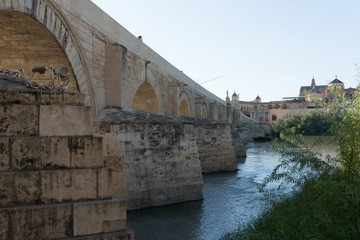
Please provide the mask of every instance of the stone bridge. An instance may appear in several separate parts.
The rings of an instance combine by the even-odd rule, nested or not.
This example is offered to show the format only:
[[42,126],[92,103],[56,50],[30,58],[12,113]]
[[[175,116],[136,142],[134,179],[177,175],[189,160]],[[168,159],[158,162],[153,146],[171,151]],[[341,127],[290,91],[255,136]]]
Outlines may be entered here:
[[97,116],[100,110],[108,106],[129,107],[163,115],[172,115],[209,118],[217,120],[228,120],[226,103],[196,83],[160,56],[143,42],[139,40],[90,1],[72,0],[0,0],[1,33],[0,38],[1,55],[0,64],[1,68],[12,68],[25,67],[29,71],[34,67],[51,64],[58,66],[65,66],[70,69],[73,76],[69,86],[71,90],[79,91],[85,95],[86,105],[91,106],[93,115]]
[[82,0],[0,0],[0,69],[26,68],[28,77],[34,67],[53,65],[67,68],[71,75],[67,92],[35,90],[19,86],[20,80],[0,77],[0,239],[63,239],[124,240],[133,239],[133,234],[126,229],[126,209],[135,209],[202,199],[202,173],[237,170],[236,156],[244,155],[244,143],[256,135],[263,136],[265,131],[257,122],[244,116],[239,109],[232,109],[230,105],[199,85],[173,66],[116,22],[90,1]]

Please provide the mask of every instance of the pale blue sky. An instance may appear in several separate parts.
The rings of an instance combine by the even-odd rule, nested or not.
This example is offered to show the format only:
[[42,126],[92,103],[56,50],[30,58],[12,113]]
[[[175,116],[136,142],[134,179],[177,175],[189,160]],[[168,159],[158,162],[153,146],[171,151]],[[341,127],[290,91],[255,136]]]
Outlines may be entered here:
[[360,0],[172,0],[92,0],[96,4],[135,36],[141,35],[145,43],[168,61],[195,81],[201,83],[219,77],[202,85],[222,99],[226,98],[226,90],[229,90],[230,98],[234,91],[240,94],[240,100],[251,101],[259,94],[263,101],[279,100],[283,97],[298,96],[301,85],[310,85],[313,75],[318,85],[325,85],[334,79],[336,74],[346,87],[356,87],[358,82],[355,64],[360,63]]

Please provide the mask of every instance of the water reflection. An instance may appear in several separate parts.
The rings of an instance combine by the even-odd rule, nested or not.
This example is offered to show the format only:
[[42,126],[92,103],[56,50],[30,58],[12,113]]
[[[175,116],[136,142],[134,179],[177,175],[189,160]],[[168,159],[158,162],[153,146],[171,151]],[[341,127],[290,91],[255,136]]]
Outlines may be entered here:
[[128,228],[135,231],[135,239],[138,240],[145,239],[149,240],[156,239],[160,240],[175,239],[197,239],[192,236],[198,235],[201,228],[201,217],[203,214],[203,201],[195,201],[182,204],[179,204],[162,207],[158,207],[141,210],[137,210],[128,212]]
[[230,173],[205,174],[203,192],[204,196],[204,200],[161,207],[132,211],[128,212],[128,228],[135,230],[135,240],[142,240],[209,240],[218,239],[224,234],[237,228],[242,223],[246,223],[258,214],[263,208],[265,203],[262,197],[264,196],[258,190],[257,185],[261,183],[263,179],[269,175],[273,169],[279,162],[279,157],[268,153],[264,151],[265,144],[252,144],[248,150],[246,159],[238,159],[238,172]]

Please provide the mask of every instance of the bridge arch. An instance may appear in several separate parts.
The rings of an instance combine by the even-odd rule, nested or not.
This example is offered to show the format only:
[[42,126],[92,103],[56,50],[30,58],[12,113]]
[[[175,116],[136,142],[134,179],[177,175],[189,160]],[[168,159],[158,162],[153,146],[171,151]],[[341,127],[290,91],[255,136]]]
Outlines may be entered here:
[[217,121],[219,117],[218,105],[216,104],[214,104],[214,117],[213,115],[214,119],[215,120]]
[[[161,114],[165,114],[165,109],[164,102],[162,99],[164,94],[159,86],[159,80],[155,78],[150,67],[151,64],[148,64],[148,66],[142,65],[136,66],[139,67],[135,75],[129,77],[128,81],[131,81],[131,84],[128,84],[127,92],[128,96],[128,105],[133,108],[154,113]],[[155,105],[150,107],[150,102]]]
[[157,95],[153,87],[150,83],[146,82],[142,84],[141,84],[137,90],[133,99],[131,107],[140,110],[159,114],[160,112],[159,103]]
[[179,106],[179,114],[182,116],[192,117],[191,116],[190,112],[191,113],[189,105],[186,100],[182,100]]
[[[74,76],[74,85],[71,87],[76,87],[81,93],[85,94],[85,104],[92,107],[92,111],[95,116],[97,113],[97,107],[95,103],[95,99],[88,67],[85,63],[83,51],[80,44],[77,39],[76,35],[67,19],[54,1],[46,0],[40,1],[32,0],[34,1],[22,0],[11,0],[0,7],[0,12],[10,17],[13,15],[19,17],[21,17],[20,13],[28,16],[28,26],[35,26],[36,24],[31,25],[31,21],[35,19],[39,23],[43,25],[43,26],[56,40],[71,67]],[[28,34],[27,30],[17,32],[17,38],[21,38]],[[22,64],[29,61],[29,59],[18,59],[18,66],[12,66],[16,68]],[[46,65],[54,64],[50,60]],[[42,64],[41,62],[36,62],[37,65]],[[23,49],[23,51],[27,51],[29,49]],[[59,63],[64,62],[62,59]]]
[[201,118],[208,118],[208,112],[207,107],[205,103],[204,102],[201,106]]
[[189,97],[186,92],[182,92],[181,96],[180,94],[179,102],[180,102],[178,110],[179,114],[182,116],[192,117],[191,110],[190,98]]

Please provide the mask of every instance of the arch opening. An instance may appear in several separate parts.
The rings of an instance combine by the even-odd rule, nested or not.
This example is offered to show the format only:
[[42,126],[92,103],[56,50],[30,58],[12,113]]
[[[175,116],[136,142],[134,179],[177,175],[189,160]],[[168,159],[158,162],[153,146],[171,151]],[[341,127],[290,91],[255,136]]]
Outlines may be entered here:
[[146,82],[141,85],[140,86],[136,92],[132,103],[132,108],[140,110],[159,114],[160,112],[158,99],[155,91],[151,84],[150,84]]
[[206,106],[205,104],[202,105],[201,116],[203,118],[207,118],[208,116]]
[[214,114],[214,120],[218,121],[218,111],[216,106],[215,105]]
[[181,116],[184,116],[191,117],[190,110],[189,106],[186,100],[182,100],[179,107],[179,112]]
[[[50,66],[52,65],[59,69],[61,68],[65,68],[70,72],[70,77],[68,85],[68,89],[72,91],[79,91],[79,90],[73,69],[64,51],[52,33],[43,25],[40,22],[26,14],[20,12],[8,10],[0,10],[0,20],[3,30],[1,31],[0,46],[6,46],[2,50],[0,61],[0,67],[4,69],[10,69],[25,68],[27,77],[31,78],[33,74],[32,69],[36,67]],[[50,82],[49,75],[45,74],[34,74],[34,78],[30,80],[39,83],[45,83]],[[55,87],[59,87],[59,85],[55,81]]]

